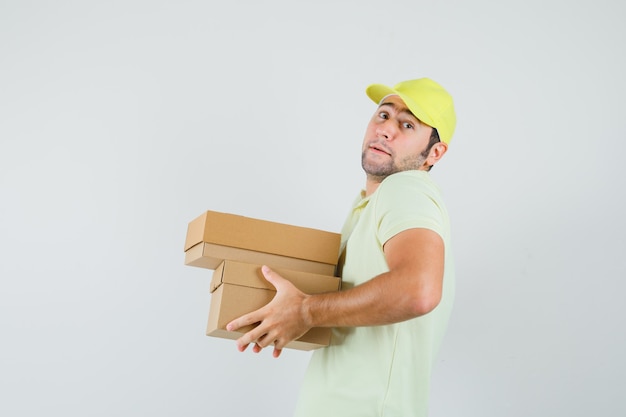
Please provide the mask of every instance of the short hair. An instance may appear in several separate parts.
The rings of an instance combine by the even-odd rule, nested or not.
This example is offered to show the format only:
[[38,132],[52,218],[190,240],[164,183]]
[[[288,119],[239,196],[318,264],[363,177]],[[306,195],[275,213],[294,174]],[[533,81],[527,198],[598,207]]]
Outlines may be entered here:
[[[431,133],[426,149],[422,152],[422,156],[426,158],[429,155],[430,151],[435,144],[440,142],[440,138],[437,129],[433,127]],[[433,165],[429,165],[426,171],[430,171],[432,169]]]
[[430,150],[434,144],[440,142],[440,139],[439,134],[436,128],[433,127],[432,130],[428,145],[428,150]]

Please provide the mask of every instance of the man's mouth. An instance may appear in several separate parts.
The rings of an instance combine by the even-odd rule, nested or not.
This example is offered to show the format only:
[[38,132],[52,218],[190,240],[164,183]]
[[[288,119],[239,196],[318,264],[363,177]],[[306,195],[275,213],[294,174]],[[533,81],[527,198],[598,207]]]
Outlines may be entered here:
[[378,145],[370,145],[369,148],[371,150],[375,152],[373,153],[385,154],[389,156],[391,156],[391,153],[386,149]]

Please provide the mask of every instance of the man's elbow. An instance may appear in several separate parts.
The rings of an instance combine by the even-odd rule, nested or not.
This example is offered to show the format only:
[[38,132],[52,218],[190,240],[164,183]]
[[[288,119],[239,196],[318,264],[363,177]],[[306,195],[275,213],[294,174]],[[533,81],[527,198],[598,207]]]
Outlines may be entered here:
[[439,304],[441,300],[442,295],[440,291],[431,291],[427,294],[421,294],[417,296],[413,297],[411,304],[411,310],[410,314],[414,317],[422,316],[429,313],[435,309]]

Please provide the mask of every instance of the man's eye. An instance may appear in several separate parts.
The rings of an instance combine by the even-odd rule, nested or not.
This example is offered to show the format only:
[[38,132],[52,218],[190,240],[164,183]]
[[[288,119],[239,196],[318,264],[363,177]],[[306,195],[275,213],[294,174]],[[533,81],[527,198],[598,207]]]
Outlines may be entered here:
[[402,124],[405,129],[412,129],[414,128],[413,124],[406,122]]
[[384,119],[388,119],[388,113],[384,112],[380,112],[379,115],[380,118]]

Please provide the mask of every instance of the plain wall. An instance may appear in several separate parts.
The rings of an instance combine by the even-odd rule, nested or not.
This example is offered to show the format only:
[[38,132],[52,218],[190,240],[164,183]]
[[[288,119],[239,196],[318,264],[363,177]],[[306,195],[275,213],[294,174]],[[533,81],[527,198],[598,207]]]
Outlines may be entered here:
[[0,1],[0,412],[3,416],[290,416],[310,353],[290,350],[275,360],[270,351],[238,353],[234,342],[205,336],[211,271],[183,265],[186,223],[208,209],[338,232],[351,203],[365,181],[360,165],[360,148],[365,126],[376,106],[364,95],[365,86],[427,76],[441,82],[455,98],[459,123],[448,153],[431,173],[443,190],[452,219],[458,286],[454,315],[433,375],[431,413],[433,417],[481,417],[626,415],[625,307],[625,146],[624,97],[626,85],[624,2],[602,0],[569,2],[552,0],[448,2],[384,1],[163,1]]

